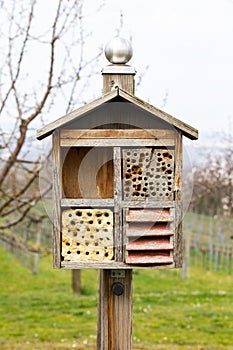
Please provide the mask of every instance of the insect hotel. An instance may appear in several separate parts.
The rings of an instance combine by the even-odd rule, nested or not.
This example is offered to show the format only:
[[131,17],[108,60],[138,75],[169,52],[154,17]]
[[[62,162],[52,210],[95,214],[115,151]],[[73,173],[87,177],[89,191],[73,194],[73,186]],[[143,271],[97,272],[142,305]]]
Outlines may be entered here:
[[111,64],[103,69],[103,96],[79,108],[38,130],[37,137],[40,140],[52,134],[54,212],[53,225],[54,249],[54,268],[77,269],[89,268],[106,269],[158,268],[164,267],[169,268],[180,267],[182,262],[182,212],[181,197],[182,175],[182,137],[185,136],[193,140],[197,139],[199,133],[194,128],[134,96],[134,83],[135,69],[126,64],[132,55],[131,48],[128,43],[119,38],[114,40],[106,47],[106,56]]

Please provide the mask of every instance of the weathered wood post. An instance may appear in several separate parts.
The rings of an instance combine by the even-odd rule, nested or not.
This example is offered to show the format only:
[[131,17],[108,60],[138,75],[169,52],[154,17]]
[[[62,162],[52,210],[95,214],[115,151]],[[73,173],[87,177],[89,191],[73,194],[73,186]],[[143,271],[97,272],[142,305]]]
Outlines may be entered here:
[[133,269],[127,270],[118,270],[99,270],[99,295],[98,318],[97,350],[128,350],[132,349],[132,273]]
[[124,39],[116,38],[106,47],[105,55],[111,64],[103,69],[103,96],[73,111],[38,130],[37,138],[42,139],[53,134],[53,192],[54,196],[53,233],[53,244],[54,267],[66,269],[99,269],[99,296],[97,350],[130,350],[132,346],[132,272],[134,268],[173,268],[182,267],[182,205],[181,196],[182,174],[182,135],[194,140],[199,136],[197,130],[140,99],[134,96],[134,81],[135,69],[126,64],[132,56],[132,49],[130,43]]
[[[128,350],[132,349],[132,277],[133,269],[123,270],[111,269],[113,270],[99,270],[99,287],[98,321],[97,350]],[[133,67],[124,65],[132,58],[132,48],[124,39],[116,38],[107,45],[105,51],[106,57],[112,64],[102,70],[103,80],[103,95],[115,89],[120,88],[127,92],[134,94],[134,77],[136,72]],[[118,220],[118,225],[121,231],[124,226],[121,217],[121,206],[120,204],[122,195],[121,180],[121,169],[119,164],[118,169],[115,170],[115,184],[114,188],[115,194],[115,220]],[[122,238],[120,238],[115,248],[119,253],[119,261],[122,261],[122,248],[118,245],[122,245]],[[117,158],[119,163],[121,160],[121,156],[118,150]],[[121,237],[121,233],[119,231],[118,236]]]

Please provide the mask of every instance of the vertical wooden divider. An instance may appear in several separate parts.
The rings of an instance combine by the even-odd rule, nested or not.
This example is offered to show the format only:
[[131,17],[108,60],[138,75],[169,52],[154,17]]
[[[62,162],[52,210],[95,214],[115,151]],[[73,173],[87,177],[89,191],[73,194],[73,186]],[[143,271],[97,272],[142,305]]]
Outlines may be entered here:
[[[99,270],[99,293],[98,316],[98,324],[97,347],[98,350],[132,350],[132,269],[126,270]],[[114,147],[113,152],[114,174],[114,234],[115,238],[114,242],[115,248],[115,257],[116,261],[122,261],[123,255],[123,228],[121,203],[122,199],[121,158],[121,151],[120,147]],[[124,290],[123,295],[115,295],[112,289],[113,284],[118,282],[123,286]]]
[[122,218],[122,212],[121,203],[122,199],[121,172],[121,151],[120,147],[114,147],[113,150],[113,155],[114,177],[114,238],[115,236],[114,242],[115,260],[121,262],[123,258],[123,244],[122,229],[123,225]]

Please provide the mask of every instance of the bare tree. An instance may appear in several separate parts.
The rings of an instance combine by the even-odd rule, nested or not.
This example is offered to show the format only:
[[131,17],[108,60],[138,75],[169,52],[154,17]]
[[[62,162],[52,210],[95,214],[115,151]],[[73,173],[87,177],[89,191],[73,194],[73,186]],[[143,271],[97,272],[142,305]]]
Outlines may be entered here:
[[[51,184],[45,182],[40,194],[38,187],[38,177],[43,158],[46,159],[46,154],[42,155],[42,150],[38,150],[38,144],[34,145],[35,130],[50,120],[48,116],[54,117],[67,113],[76,106],[85,103],[83,95],[91,78],[96,72],[96,64],[102,52],[101,48],[94,48],[95,54],[88,58],[86,54],[86,48],[91,37],[91,33],[85,29],[85,0],[63,0],[49,1],[45,4],[42,0],[10,0],[0,2],[1,11],[0,16],[1,23],[0,34],[0,173],[0,238],[12,241],[16,247],[23,244],[21,240],[17,240],[17,225],[24,220],[39,222],[46,217],[45,213],[31,210],[43,195],[49,191]],[[104,5],[104,0],[98,0],[93,4],[92,15],[96,15]],[[75,274],[79,279],[74,285],[80,290],[80,274]]]
[[[46,9],[42,6],[44,1],[28,0],[14,0],[1,3],[0,60],[1,64],[0,87],[0,145],[1,151],[0,162],[1,166],[0,175],[0,213],[2,218],[0,222],[0,229],[12,228],[25,218],[40,197],[39,192],[31,189],[37,179],[41,161],[38,145],[33,148],[31,144],[35,134],[35,130],[48,120],[47,116],[59,110],[59,114],[66,113],[79,103],[84,103],[81,99],[82,93],[87,85],[88,80],[94,73],[96,61],[101,54],[101,50],[89,60],[85,57],[85,46],[91,34],[84,30],[84,0],[75,0],[71,2],[67,0],[57,0],[47,4],[49,13],[45,13]],[[95,4],[97,11],[102,4],[103,0]],[[50,184],[42,190],[46,193]]]
[[201,213],[205,213],[211,215],[227,214],[232,215],[233,211],[233,139],[231,133],[225,134],[214,136],[208,151],[205,152],[206,155],[202,164],[198,164],[194,170],[194,189],[193,193],[192,204]]

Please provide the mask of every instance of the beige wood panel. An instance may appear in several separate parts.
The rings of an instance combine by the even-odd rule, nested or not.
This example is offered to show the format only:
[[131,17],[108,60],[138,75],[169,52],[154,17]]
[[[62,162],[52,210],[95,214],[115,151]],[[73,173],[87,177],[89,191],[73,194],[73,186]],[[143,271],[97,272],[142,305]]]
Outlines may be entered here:
[[67,151],[65,151],[64,158],[62,176],[64,197],[69,198],[96,198],[113,198],[113,189],[114,185],[113,176],[113,156],[111,148],[104,148],[72,147]]

